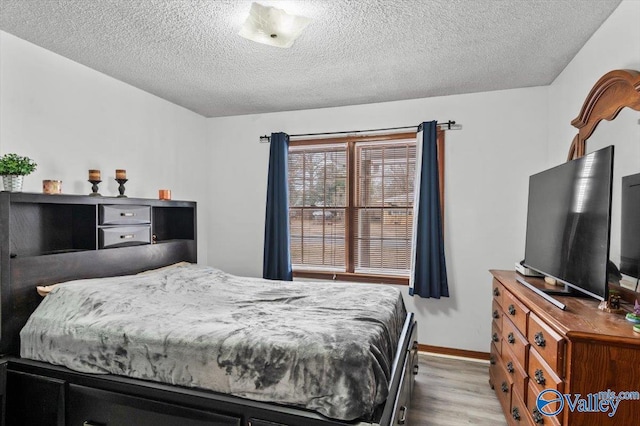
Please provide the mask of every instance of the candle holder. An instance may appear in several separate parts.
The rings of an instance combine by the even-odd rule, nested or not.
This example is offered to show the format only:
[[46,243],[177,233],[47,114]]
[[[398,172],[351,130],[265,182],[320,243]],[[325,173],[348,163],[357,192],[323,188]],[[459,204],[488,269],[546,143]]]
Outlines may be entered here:
[[90,180],[88,180],[92,185],[92,193],[88,194],[91,196],[101,196],[100,192],[99,194],[98,191],[98,184],[101,183],[101,180],[88,179]]
[[127,179],[115,179],[119,184],[118,190],[119,192],[118,198],[125,198],[128,196],[124,195],[125,191],[125,187],[124,184],[129,180]]

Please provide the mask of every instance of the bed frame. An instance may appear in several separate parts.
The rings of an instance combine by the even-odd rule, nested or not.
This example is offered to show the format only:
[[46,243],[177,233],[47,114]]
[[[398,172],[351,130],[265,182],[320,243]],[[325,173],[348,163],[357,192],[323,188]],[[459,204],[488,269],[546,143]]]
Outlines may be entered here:
[[80,373],[58,366],[19,358],[19,332],[41,299],[34,287],[73,279],[94,278],[132,274],[182,261],[197,262],[196,204],[192,202],[62,195],[52,195],[0,192],[0,354],[0,372],[6,370],[6,389],[3,393],[4,419],[7,425],[160,425],[202,426],[209,425],[260,426],[305,425],[313,426],[346,425],[405,425],[417,367],[417,324],[412,313],[407,316],[392,367],[390,395],[374,414],[374,418],[351,422],[334,421],[313,412],[281,405],[258,402],[223,394],[110,375],[96,375]]

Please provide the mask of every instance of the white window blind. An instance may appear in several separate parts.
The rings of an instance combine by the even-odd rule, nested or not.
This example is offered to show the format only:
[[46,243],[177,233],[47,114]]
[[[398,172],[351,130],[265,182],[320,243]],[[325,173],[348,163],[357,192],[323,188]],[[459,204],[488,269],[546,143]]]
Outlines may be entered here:
[[391,143],[381,143],[373,145],[356,145],[357,177],[356,217],[354,233],[355,272],[383,274],[394,274],[407,275],[410,269],[411,239],[413,220],[413,186],[415,174],[415,141],[398,141]]
[[367,276],[408,276],[410,265],[414,181],[415,171],[415,138],[407,137],[400,139],[393,137],[387,140],[366,141],[350,140],[339,143],[329,143],[322,141],[289,146],[289,178],[291,243],[292,263],[295,271],[339,272]]
[[345,271],[345,232],[347,197],[347,144],[343,143],[319,146],[291,147],[289,151],[289,178],[291,243],[292,263],[295,267]]

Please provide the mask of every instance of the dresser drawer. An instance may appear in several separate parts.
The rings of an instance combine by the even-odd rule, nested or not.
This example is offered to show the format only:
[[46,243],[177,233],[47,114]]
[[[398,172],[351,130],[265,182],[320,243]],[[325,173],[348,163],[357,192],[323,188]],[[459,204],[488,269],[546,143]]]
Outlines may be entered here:
[[507,291],[503,294],[503,315],[511,320],[516,326],[521,333],[525,336],[527,335],[527,325],[529,313],[529,309],[518,300],[514,295]]
[[[503,317],[503,323],[502,336],[503,340],[502,345],[511,349],[519,364],[523,367],[527,365],[528,348],[529,346],[527,339],[521,334],[513,323],[506,317]],[[504,352],[504,347],[501,351]]]
[[508,374],[511,378],[513,383],[514,394],[518,394],[524,400],[527,395],[527,374],[524,366],[520,364],[514,353],[509,348],[505,346],[502,351],[502,360]]
[[147,224],[151,222],[151,206],[135,205],[99,205],[99,225],[124,225]]
[[64,425],[65,413],[65,381],[34,374],[8,370],[7,375],[7,387],[9,391],[6,395],[6,412],[5,425],[17,425],[57,426]]
[[492,303],[492,315],[493,323],[496,324],[497,328],[501,331],[502,325],[502,320],[503,314],[501,306],[494,300]]
[[502,345],[502,335],[501,337],[502,332],[497,326],[495,322],[492,322],[492,331],[491,338],[492,344],[496,347],[499,354],[501,353]]
[[[557,416],[549,416],[540,414],[537,409],[537,397],[540,392],[533,382],[529,380],[527,402],[526,404],[528,412],[531,413],[532,417],[537,425],[541,425],[560,426],[563,413],[567,408],[565,407]],[[557,402],[554,402],[547,405],[544,409],[547,412],[551,413],[556,411],[559,407]],[[546,395],[550,398],[555,399],[555,395],[550,392]]]
[[537,352],[535,348],[531,347],[529,355],[529,362],[527,372],[532,383],[541,391],[545,389],[555,389],[563,393],[563,381],[547,364]]
[[528,335],[528,339],[530,343],[537,351],[551,368],[562,378],[564,375],[564,339],[547,325],[533,313],[529,315]]
[[501,368],[502,361],[496,345],[493,342],[491,345],[490,354],[489,377],[489,382],[492,388],[496,388],[498,384],[497,382],[498,378],[498,369]]
[[[534,347],[530,348],[528,371],[529,377],[527,403],[528,410],[534,418],[538,420],[538,424],[555,425],[560,425],[563,414],[561,412],[556,416],[551,417],[537,413],[537,396],[546,389],[554,389],[561,393],[564,391],[564,383],[556,373],[551,370],[544,360],[538,353]],[[554,412],[557,408],[557,404],[550,404],[546,410],[548,412]],[[551,398],[556,398],[553,393],[545,394]]]
[[511,404],[512,388],[512,383],[511,379],[506,371],[502,362],[498,362],[497,367],[495,371],[495,378],[494,386],[496,394],[499,400],[504,412],[507,413],[510,411]]
[[150,225],[144,226],[117,227],[99,228],[99,248],[112,248],[139,245],[150,244],[151,240],[151,232]]
[[72,425],[127,425],[132,424],[162,426],[204,426],[213,424],[223,426],[240,426],[242,419],[212,412],[198,410],[136,397],[101,390],[88,387],[70,384],[68,394],[68,403],[67,424]]
[[503,286],[499,282],[499,281],[494,278],[492,284],[492,291],[493,299],[499,306],[503,306],[502,303],[503,295],[506,291]]
[[514,391],[512,395],[512,403],[510,413],[506,415],[507,421],[510,426],[536,426],[532,419],[529,413],[526,405],[522,399],[519,394]]
[[403,389],[398,394],[395,399],[391,416],[391,420],[390,424],[396,425],[397,424],[401,425],[406,423],[406,418],[410,404],[411,392],[410,386],[408,383],[413,375],[413,369],[411,365],[409,365],[408,359],[406,359],[402,369],[402,375],[400,380],[399,389]]

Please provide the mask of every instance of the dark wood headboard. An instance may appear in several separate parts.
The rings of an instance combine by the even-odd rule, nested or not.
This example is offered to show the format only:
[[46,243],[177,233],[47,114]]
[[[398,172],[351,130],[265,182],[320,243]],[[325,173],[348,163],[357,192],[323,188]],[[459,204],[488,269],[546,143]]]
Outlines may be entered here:
[[19,332],[42,299],[36,292],[36,286],[78,279],[107,277],[131,274],[184,261],[195,263],[197,259],[196,202],[145,199],[15,193],[2,191],[0,198],[0,354],[19,354]]

